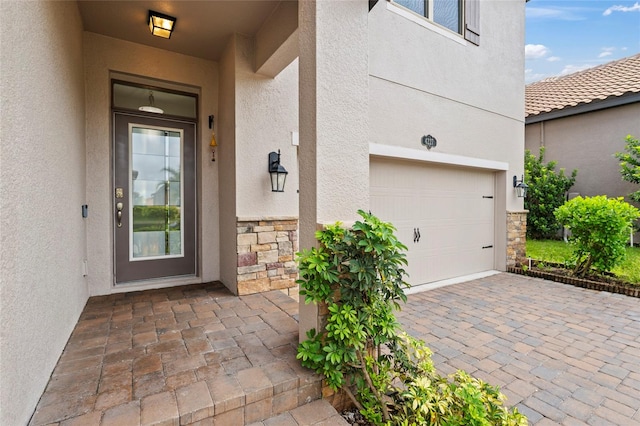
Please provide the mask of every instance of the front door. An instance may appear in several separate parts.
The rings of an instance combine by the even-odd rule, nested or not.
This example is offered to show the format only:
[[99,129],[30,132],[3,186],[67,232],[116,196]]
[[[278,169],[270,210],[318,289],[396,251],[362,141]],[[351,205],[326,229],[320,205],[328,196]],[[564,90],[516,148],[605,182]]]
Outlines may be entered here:
[[169,277],[195,275],[196,271],[196,193],[195,124],[191,123],[125,113],[114,113],[114,196],[115,284],[144,280]]

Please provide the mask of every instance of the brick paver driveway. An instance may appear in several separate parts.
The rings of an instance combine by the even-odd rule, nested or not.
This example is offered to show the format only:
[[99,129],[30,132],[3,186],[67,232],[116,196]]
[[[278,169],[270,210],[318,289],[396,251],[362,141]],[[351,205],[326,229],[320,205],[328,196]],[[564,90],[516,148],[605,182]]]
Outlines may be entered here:
[[508,398],[508,405],[514,405],[536,425],[640,425],[640,299],[620,295],[577,288],[543,280],[503,273],[489,277],[411,295],[399,316],[409,333],[424,340],[434,352],[433,359],[440,373],[450,373],[461,368],[494,385],[499,385]]

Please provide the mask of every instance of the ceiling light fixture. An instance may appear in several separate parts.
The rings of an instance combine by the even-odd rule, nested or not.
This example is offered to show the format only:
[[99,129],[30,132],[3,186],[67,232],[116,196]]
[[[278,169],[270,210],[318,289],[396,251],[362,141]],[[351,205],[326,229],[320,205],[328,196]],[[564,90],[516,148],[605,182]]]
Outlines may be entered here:
[[153,93],[151,90],[149,93],[149,105],[144,106],[140,106],[139,109],[141,111],[162,114],[164,113],[164,110],[155,106],[154,98]]
[[176,22],[176,18],[174,17],[150,10],[149,11],[149,28],[152,34],[156,36],[168,39],[171,37]]

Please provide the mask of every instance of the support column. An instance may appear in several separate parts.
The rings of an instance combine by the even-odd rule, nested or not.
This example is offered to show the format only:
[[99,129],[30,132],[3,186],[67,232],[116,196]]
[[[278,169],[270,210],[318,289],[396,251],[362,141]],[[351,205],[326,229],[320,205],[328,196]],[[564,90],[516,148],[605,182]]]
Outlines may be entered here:
[[[364,0],[351,1],[319,0],[305,0],[298,3],[300,43],[299,70],[299,133],[300,139],[299,154],[300,176],[300,249],[316,246],[315,231],[324,224],[340,221],[349,224],[358,218],[357,210],[369,208],[368,79],[368,2]],[[319,329],[318,308],[314,305],[305,305],[303,297],[300,302],[300,338],[304,340],[306,331],[312,328]]]
[[509,211],[507,214],[507,266],[509,267],[523,265],[526,261],[526,240],[527,218],[528,210],[524,210],[520,211]]

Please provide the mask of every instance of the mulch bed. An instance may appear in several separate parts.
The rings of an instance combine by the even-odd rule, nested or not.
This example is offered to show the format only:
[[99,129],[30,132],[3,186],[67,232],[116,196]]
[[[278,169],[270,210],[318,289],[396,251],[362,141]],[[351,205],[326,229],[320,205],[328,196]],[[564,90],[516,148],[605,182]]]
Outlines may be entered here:
[[507,267],[508,272],[540,278],[583,288],[620,294],[640,298],[640,285],[636,285],[617,279],[613,276],[592,274],[584,278],[575,277],[571,275],[571,271],[562,265],[545,262],[540,262],[532,261],[531,268],[515,267]]

